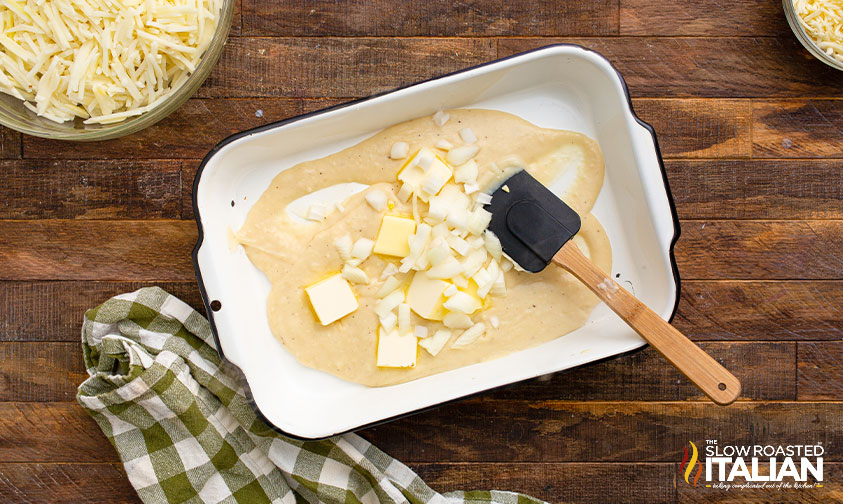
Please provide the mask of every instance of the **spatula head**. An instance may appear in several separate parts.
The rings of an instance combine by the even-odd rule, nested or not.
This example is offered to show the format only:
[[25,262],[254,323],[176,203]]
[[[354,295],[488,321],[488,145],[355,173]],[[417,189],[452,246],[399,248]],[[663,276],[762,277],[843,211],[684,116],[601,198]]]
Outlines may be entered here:
[[484,208],[493,214],[488,228],[501,240],[503,251],[524,269],[531,272],[539,272],[548,265],[557,251],[580,230],[581,220],[578,214],[548,189],[525,171],[521,170],[505,181],[492,195],[492,202]]

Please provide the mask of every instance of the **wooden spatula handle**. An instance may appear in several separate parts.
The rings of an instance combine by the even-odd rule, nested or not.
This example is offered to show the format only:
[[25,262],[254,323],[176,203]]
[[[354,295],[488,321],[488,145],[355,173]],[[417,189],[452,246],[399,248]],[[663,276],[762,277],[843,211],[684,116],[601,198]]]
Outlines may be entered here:
[[553,262],[571,273],[586,285],[631,327],[652,346],[717,404],[728,405],[737,399],[741,391],[741,385],[738,379],[694,343],[627,291],[591,262],[576,246],[572,241],[568,241],[553,257]]

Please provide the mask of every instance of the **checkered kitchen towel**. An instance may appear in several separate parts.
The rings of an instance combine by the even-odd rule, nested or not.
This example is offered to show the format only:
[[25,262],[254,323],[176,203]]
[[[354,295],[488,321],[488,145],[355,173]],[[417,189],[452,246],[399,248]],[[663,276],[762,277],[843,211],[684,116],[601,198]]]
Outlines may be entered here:
[[520,494],[496,491],[455,492],[440,495],[427,486],[412,470],[352,433],[322,441],[302,442],[282,436],[258,419],[247,401],[237,373],[220,359],[207,320],[179,299],[158,288],[145,288],[110,299],[85,314],[82,338],[84,357],[90,377],[78,389],[77,400],[88,410],[119,453],[131,483],[145,503],[383,503],[536,503],[541,502]]

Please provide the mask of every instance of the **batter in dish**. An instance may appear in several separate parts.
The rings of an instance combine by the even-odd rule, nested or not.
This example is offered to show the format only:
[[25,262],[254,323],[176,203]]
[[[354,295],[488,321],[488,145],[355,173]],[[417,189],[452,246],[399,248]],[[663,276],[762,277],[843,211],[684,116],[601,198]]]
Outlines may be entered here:
[[[265,273],[273,286],[266,305],[273,333],[302,364],[369,387],[391,385],[499,357],[555,339],[582,326],[599,300],[574,278],[554,267],[535,274],[511,270],[506,273],[506,295],[487,298],[473,317],[487,327],[482,337],[468,346],[454,349],[452,340],[434,357],[420,347],[415,368],[386,368],[376,366],[379,318],[374,312],[376,294],[385,281],[379,277],[389,262],[398,264],[398,258],[373,254],[359,266],[372,281],[352,286],[359,308],[337,321],[323,326],[314,314],[304,288],[343,268],[334,243],[346,234],[375,240],[383,214],[414,215],[413,204],[398,197],[400,184],[395,177],[407,160],[389,157],[395,142],[407,142],[410,153],[424,147],[432,148],[443,139],[456,146],[465,143],[459,132],[469,127],[476,138],[477,186],[488,192],[512,167],[524,167],[547,186],[555,181],[564,185],[562,198],[584,218],[582,228],[575,239],[582,250],[604,271],[611,270],[611,248],[604,229],[590,211],[603,184],[603,158],[596,142],[579,133],[540,128],[516,116],[495,110],[449,110],[450,119],[441,127],[429,116],[395,125],[354,146],[320,159],[304,162],[281,172],[251,209],[245,223],[236,235],[252,262]],[[350,197],[320,222],[300,222],[285,211],[290,202],[318,190],[350,181],[371,187]],[[377,212],[365,199],[367,192],[375,190],[387,194],[391,206]],[[443,327],[441,322],[422,319],[413,313],[413,324],[425,325],[429,334]],[[416,214],[424,214],[427,204],[416,200]]]

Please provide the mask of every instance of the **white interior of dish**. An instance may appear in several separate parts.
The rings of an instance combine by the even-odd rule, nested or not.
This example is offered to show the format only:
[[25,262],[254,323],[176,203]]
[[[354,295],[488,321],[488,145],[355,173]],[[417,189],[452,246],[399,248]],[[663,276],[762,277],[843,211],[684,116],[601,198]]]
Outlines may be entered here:
[[369,389],[300,365],[270,333],[265,305],[270,286],[264,275],[248,260],[242,247],[230,248],[228,229],[238,230],[250,208],[279,172],[305,160],[319,158],[354,144],[389,125],[450,108],[489,108],[513,113],[540,126],[578,131],[598,140],[606,160],[605,183],[593,211],[607,231],[613,250],[613,274],[621,273],[620,282],[665,319],[671,315],[677,294],[668,252],[675,229],[653,138],[631,115],[621,81],[607,61],[595,53],[573,46],[556,46],[422,84],[237,139],[221,148],[206,164],[195,195],[205,237],[197,257],[209,300],[220,300],[222,309],[213,314],[224,356],[243,370],[258,408],[269,421],[286,432],[303,437],[324,437],[491,388],[576,366],[637,348],[644,342],[604,305],[599,305],[583,328],[546,344],[498,359],[391,387]]

